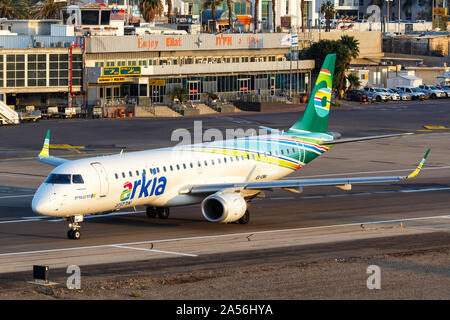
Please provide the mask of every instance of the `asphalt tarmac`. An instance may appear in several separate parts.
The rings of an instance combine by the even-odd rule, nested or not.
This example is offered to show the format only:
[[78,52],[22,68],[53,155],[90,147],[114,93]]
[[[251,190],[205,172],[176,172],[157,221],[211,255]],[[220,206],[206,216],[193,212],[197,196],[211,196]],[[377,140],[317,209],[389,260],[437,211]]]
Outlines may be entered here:
[[[216,128],[224,132],[226,128],[246,130],[260,126],[286,129],[301,116],[299,111],[272,113],[247,113],[171,119],[149,119],[51,120],[17,126],[0,127],[1,144],[0,149],[0,275],[3,280],[0,291],[18,286],[36,263],[63,270],[73,264],[81,266],[82,270],[90,270],[91,280],[125,278],[135,273],[136,261],[143,263],[138,272],[182,272],[182,265],[189,264],[189,270],[218,270],[221,261],[232,261],[233,266],[241,266],[288,262],[293,253],[310,252],[303,257],[310,260],[335,257],[339,247],[346,243],[346,256],[413,250],[402,239],[408,238],[415,250],[448,248],[450,244],[448,233],[450,229],[450,131],[449,100],[432,101],[353,106],[331,111],[328,130],[342,133],[343,138],[406,132],[412,132],[417,135],[337,145],[328,152],[289,177],[326,177],[408,175],[417,165],[428,147],[432,149],[421,175],[407,183],[381,184],[353,186],[351,192],[332,187],[307,187],[301,195],[284,191],[266,192],[266,199],[256,198],[250,205],[251,219],[249,225],[209,223],[202,218],[199,205],[172,209],[168,220],[148,219],[141,208],[86,219],[82,224],[82,239],[75,241],[66,239],[67,222],[35,215],[30,207],[33,192],[53,168],[34,160],[40,149],[47,129],[51,129],[51,144],[57,145],[51,154],[72,159],[96,155],[135,151],[175,145],[170,136],[182,129],[192,130],[201,124],[203,131]],[[441,277],[448,281],[450,274],[448,263]]]

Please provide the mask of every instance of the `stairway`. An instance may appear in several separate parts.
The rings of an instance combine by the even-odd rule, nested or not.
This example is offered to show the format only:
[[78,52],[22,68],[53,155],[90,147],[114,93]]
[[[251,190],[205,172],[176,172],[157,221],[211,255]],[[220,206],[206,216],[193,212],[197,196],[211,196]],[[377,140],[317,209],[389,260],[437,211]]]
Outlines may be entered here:
[[205,104],[199,103],[194,106],[200,110],[200,114],[214,114],[218,112],[213,108]]
[[20,122],[19,114],[5,104],[4,102],[0,101],[0,118],[4,121],[0,121],[4,124],[19,124]]
[[153,116],[160,117],[182,117],[182,115],[169,107],[161,105],[162,106],[157,105],[159,106],[155,106],[155,115]]

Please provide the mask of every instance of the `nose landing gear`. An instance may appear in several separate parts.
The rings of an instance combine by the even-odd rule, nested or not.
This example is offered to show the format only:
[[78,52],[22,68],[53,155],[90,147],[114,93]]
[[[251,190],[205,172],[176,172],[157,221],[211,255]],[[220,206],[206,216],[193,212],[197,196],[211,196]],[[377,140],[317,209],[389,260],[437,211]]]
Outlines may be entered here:
[[83,216],[73,216],[66,219],[66,220],[70,221],[69,225],[69,229],[67,233],[67,238],[69,239],[76,240],[80,239],[81,235],[81,232],[79,231],[80,227],[81,226],[77,223],[83,221]]

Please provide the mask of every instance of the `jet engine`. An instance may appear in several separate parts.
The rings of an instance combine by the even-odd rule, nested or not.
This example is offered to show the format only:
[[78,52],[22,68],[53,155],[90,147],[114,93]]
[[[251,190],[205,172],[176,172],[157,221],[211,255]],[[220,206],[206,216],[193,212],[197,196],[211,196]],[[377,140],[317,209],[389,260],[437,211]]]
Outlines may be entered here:
[[247,209],[247,203],[243,197],[238,193],[216,193],[211,195],[204,199],[201,205],[202,213],[206,220],[213,222],[227,223],[236,221],[243,217]]

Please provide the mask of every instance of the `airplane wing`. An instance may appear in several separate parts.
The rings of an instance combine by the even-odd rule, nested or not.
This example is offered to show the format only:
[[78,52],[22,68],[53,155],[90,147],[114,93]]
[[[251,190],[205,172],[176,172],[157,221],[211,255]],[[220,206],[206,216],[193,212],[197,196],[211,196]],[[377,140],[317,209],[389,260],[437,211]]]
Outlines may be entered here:
[[354,142],[370,140],[386,138],[400,136],[410,135],[414,135],[414,133],[401,133],[399,134],[381,135],[375,136],[371,136],[356,138],[348,138],[344,139],[328,140],[319,142],[320,145],[326,145],[344,143]]
[[326,185],[342,187],[347,186],[348,188],[351,184],[374,183],[404,181],[413,178],[419,174],[426,159],[431,149],[428,149],[420,163],[412,173],[406,176],[392,176],[370,177],[331,178],[327,179],[306,179],[284,180],[279,180],[259,182],[247,182],[239,183],[217,184],[193,185],[184,187],[178,192],[181,194],[211,194],[225,189],[246,190],[270,190],[276,188],[280,188],[295,192],[301,192],[302,187],[317,186],[326,186]]
[[42,150],[38,156],[38,161],[54,166],[58,166],[66,162],[71,161],[66,159],[54,157],[49,155],[50,141],[50,130],[47,130],[46,138],[45,138]]

